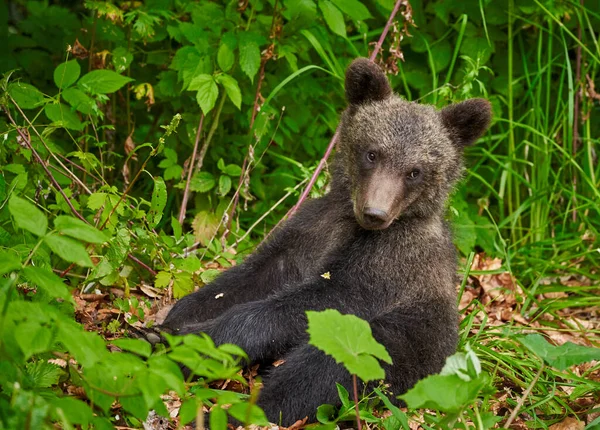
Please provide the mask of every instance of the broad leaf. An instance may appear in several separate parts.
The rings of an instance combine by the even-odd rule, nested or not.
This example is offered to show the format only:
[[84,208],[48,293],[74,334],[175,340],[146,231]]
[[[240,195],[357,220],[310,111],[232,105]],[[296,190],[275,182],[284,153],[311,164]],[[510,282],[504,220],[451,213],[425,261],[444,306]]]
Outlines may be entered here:
[[230,177],[226,175],[221,175],[219,179],[219,183],[218,190],[219,194],[224,196],[225,195],[230,191],[232,185],[232,181]]
[[44,101],[44,96],[37,88],[32,85],[18,82],[10,84],[8,88],[8,93],[14,100],[17,105],[22,109],[33,109],[40,106]]
[[87,115],[93,112],[95,104],[94,100],[78,88],[67,88],[61,94],[64,100],[68,102],[72,107],[84,114]]
[[76,218],[69,216],[57,216],[54,221],[54,225],[57,231],[65,235],[90,243],[101,244],[105,242],[109,239],[105,234],[93,226],[86,223]]
[[574,365],[595,360],[600,360],[600,348],[594,347],[587,347],[568,342],[559,346],[552,345],[545,340],[544,337],[538,334],[531,334],[518,339],[522,344],[535,354],[544,360],[547,364],[560,370],[564,370]]
[[146,358],[150,357],[152,351],[152,347],[148,342],[138,339],[121,338],[109,341],[114,345],[123,350],[133,352],[142,356]]
[[47,117],[52,121],[59,124],[65,128],[68,129],[79,131],[83,130],[84,126],[83,124],[75,112],[74,112],[66,105],[61,103],[59,104],[48,104],[44,107],[44,111]]
[[361,21],[372,17],[367,7],[362,4],[359,0],[331,0],[341,11],[349,16],[354,20]]
[[235,60],[235,56],[233,51],[230,46],[226,43],[221,43],[218,52],[217,57],[217,61],[220,67],[224,72],[228,72],[233,66]]
[[239,60],[242,71],[249,77],[252,82],[260,67],[261,57],[259,46],[255,39],[251,34],[245,33],[240,33],[239,52],[240,56]]
[[21,261],[19,257],[16,253],[12,251],[8,251],[0,250],[0,275],[3,275],[7,273],[21,269]]
[[209,191],[216,185],[216,181],[214,177],[211,173],[207,172],[201,172],[194,174],[190,181],[190,189],[195,192],[204,193]]
[[326,23],[333,32],[345,38],[347,34],[343,15],[339,9],[329,0],[319,0],[319,8],[320,8]]
[[34,266],[27,266],[23,271],[24,276],[32,283],[39,288],[43,290],[52,297],[66,299],[72,302],[72,297],[62,279],[57,275],[48,270]]
[[237,81],[232,77],[226,74],[222,74],[217,77],[217,81],[224,87],[228,96],[235,106],[240,110],[242,99],[241,92]]
[[213,108],[219,93],[218,87],[213,76],[206,74],[202,74],[195,77],[190,83],[188,90],[197,90],[196,99],[204,114],[208,114]]
[[45,237],[44,240],[51,250],[66,261],[74,263],[84,267],[93,267],[93,264],[84,246],[79,242],[67,237],[56,234],[52,234]]
[[8,207],[17,227],[28,231],[38,236],[43,236],[46,232],[48,223],[45,215],[36,206],[24,199],[12,195],[8,203]]
[[489,376],[483,372],[478,378],[469,381],[465,381],[456,375],[432,375],[420,381],[409,391],[400,397],[412,409],[432,409],[444,412],[457,412],[474,402],[483,388],[489,384]]
[[85,88],[96,94],[109,94],[117,91],[129,82],[134,80],[110,70],[102,69],[92,71],[86,74],[79,80],[78,85],[83,88]]
[[358,376],[364,381],[369,381],[385,378],[385,373],[376,358],[391,364],[392,361],[384,346],[379,343],[373,338],[370,326],[367,322],[353,315],[343,315],[336,310],[329,309],[322,312],[307,311],[308,323],[309,343],[331,356],[339,363],[343,364],[349,372]]
[[81,70],[79,63],[75,60],[71,60],[66,62],[59,64],[54,71],[53,75],[55,84],[59,89],[63,89],[68,87],[75,83],[80,76]]

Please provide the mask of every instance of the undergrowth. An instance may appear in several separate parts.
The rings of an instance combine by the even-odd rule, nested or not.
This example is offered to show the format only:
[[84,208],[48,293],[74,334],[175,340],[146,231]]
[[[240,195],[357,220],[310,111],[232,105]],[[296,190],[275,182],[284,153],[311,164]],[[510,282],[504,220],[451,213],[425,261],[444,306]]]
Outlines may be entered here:
[[[448,212],[462,257],[460,295],[461,323],[460,350],[445,370],[403,397],[409,408],[399,409],[387,401],[384,385],[354,397],[340,388],[341,410],[324,405],[317,416],[323,426],[359,419],[368,426],[387,428],[548,428],[557,422],[591,429],[600,426],[599,284],[600,250],[600,168],[598,162],[600,91],[599,1],[485,0],[462,1],[322,0],[181,1],[177,0],[65,2],[62,6],[42,1],[18,1],[0,4],[0,72],[1,137],[0,158],[0,428],[108,428],[166,424],[162,416],[181,426],[193,420],[203,426],[205,409],[211,428],[224,428],[229,415],[243,422],[266,425],[264,414],[254,405],[259,389],[253,369],[240,370],[240,350],[232,346],[215,347],[207,337],[170,338],[166,349],[152,352],[147,344],[127,337],[130,328],[156,321],[157,304],[184,296],[244,258],[295,205],[304,189],[314,198],[327,191],[328,171],[323,155],[333,137],[343,105],[343,74],[351,58],[373,54],[388,73],[395,91],[408,99],[440,106],[477,95],[490,99],[495,113],[491,131],[467,152],[468,173],[454,196]],[[400,9],[381,48],[375,44],[396,4]],[[198,381],[185,380],[176,363],[181,361],[201,377]]]

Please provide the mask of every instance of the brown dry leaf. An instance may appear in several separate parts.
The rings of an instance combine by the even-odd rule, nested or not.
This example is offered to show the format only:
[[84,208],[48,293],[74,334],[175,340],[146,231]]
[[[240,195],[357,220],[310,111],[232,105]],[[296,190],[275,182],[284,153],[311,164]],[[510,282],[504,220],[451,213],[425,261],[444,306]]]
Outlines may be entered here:
[[548,428],[551,430],[582,430],[585,428],[585,424],[581,421],[574,418],[569,417],[561,422],[553,425]]
[[588,424],[589,424],[598,418],[600,418],[600,404],[595,404],[591,410],[595,411],[587,415],[587,419],[586,420]]
[[88,50],[80,43],[78,39],[76,39],[73,45],[73,46],[68,47],[70,48],[69,50],[72,56],[73,56],[80,59],[84,59],[88,57]]

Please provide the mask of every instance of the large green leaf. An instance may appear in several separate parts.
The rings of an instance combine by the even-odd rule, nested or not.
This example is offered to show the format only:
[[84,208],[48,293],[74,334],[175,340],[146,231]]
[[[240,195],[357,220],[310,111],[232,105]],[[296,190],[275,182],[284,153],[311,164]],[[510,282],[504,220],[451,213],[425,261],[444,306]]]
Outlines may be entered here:
[[483,372],[480,376],[469,381],[465,381],[456,375],[432,375],[420,381],[410,390],[401,397],[411,409],[432,409],[444,412],[457,412],[477,399],[480,392],[489,382],[489,376]]
[[79,219],[70,216],[66,216],[57,216],[54,221],[54,225],[57,231],[63,234],[80,240],[86,242],[98,244],[101,244],[105,242],[109,239],[105,234],[93,226],[86,223]]
[[329,309],[322,312],[307,311],[308,323],[309,343],[331,356],[339,363],[343,364],[349,372],[356,375],[364,381],[381,379],[385,378],[385,373],[376,358],[391,364],[392,361],[384,346],[379,343],[373,338],[370,326],[367,322],[353,315],[343,315],[336,310]]
[[46,115],[50,120],[63,126],[64,128],[79,131],[83,130],[84,126],[83,124],[75,112],[74,112],[67,106],[61,103],[62,104],[48,104],[44,107],[44,111]]
[[192,79],[188,88],[191,91],[197,90],[196,98],[199,105],[205,115],[209,113],[214,107],[219,92],[218,87],[213,76],[206,74],[201,74]]
[[230,76],[231,75],[224,74],[217,76],[217,81],[224,87],[228,96],[235,106],[240,110],[242,99],[241,91],[240,89],[237,80]]
[[21,268],[21,261],[18,255],[13,251],[8,251],[0,250],[0,276],[10,272],[18,270]]
[[52,251],[66,261],[74,263],[84,267],[93,267],[93,264],[84,246],[79,242],[67,237],[56,234],[50,234],[44,238],[45,243],[49,246]]
[[77,110],[86,115],[92,113],[95,104],[94,100],[78,88],[70,87],[72,88],[66,88],[62,93],[63,99],[69,103],[73,107]]
[[13,83],[8,86],[8,93],[14,100],[21,109],[33,109],[40,106],[44,101],[44,96],[34,85],[18,82],[17,83]]
[[48,270],[34,266],[27,266],[23,271],[24,276],[32,283],[43,290],[52,297],[65,299],[71,301],[72,298],[67,288],[62,279],[57,275]]
[[595,360],[600,360],[600,348],[594,347],[587,347],[568,342],[559,346],[552,345],[545,340],[544,337],[538,334],[531,334],[518,339],[522,344],[535,354],[544,360],[547,364],[560,370],[564,370],[574,365]]
[[75,83],[79,77],[81,72],[80,66],[76,60],[71,60],[60,64],[55,68],[53,76],[55,84],[59,89],[63,89],[68,87]]
[[79,86],[96,94],[107,94],[115,92],[121,88],[129,82],[134,80],[110,70],[103,69],[92,71],[82,76],[78,83]]
[[39,322],[27,321],[17,325],[15,329],[15,338],[25,358],[28,359],[35,354],[45,352],[50,348],[52,339],[52,332],[50,328],[39,324]]
[[48,222],[46,216],[36,206],[24,199],[12,195],[9,200],[8,207],[17,227],[28,231],[38,236],[42,236],[46,233]]
[[252,34],[240,33],[239,48],[240,57],[239,60],[242,71],[249,77],[252,82],[260,67],[261,57],[259,46],[255,38]]
[[360,1],[356,0],[331,0],[340,10],[349,16],[354,20],[361,21],[372,17],[367,7],[363,5]]
[[221,43],[218,52],[217,57],[217,61],[220,67],[224,72],[228,72],[234,65],[235,57],[234,53],[231,47],[226,43]]
[[343,15],[339,9],[329,0],[319,0],[319,8],[320,8],[326,23],[333,32],[345,38],[347,36],[346,31],[345,23]]

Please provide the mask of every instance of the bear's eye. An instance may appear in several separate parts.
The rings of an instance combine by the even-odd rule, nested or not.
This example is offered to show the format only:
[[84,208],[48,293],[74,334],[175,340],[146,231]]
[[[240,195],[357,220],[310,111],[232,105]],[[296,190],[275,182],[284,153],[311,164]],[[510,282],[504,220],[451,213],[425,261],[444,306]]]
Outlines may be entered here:
[[409,174],[408,172],[407,178],[413,180],[417,178],[421,175],[421,171],[418,169],[413,169]]
[[372,163],[376,160],[376,154],[374,152],[370,151],[366,153],[366,156],[367,160]]

